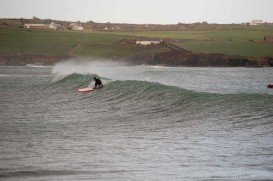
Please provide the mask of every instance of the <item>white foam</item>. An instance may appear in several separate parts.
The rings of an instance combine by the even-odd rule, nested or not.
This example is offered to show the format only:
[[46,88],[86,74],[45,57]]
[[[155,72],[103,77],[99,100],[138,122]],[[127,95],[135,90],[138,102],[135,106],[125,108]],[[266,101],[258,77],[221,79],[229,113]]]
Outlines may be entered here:
[[25,67],[39,68],[49,68],[53,66],[40,65],[32,64],[28,64],[24,66],[27,66]]

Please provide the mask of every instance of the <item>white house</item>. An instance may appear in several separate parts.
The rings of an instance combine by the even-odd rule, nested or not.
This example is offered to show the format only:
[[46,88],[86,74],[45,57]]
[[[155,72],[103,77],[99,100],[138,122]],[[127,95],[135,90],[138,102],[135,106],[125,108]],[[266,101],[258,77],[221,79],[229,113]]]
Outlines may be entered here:
[[259,25],[264,24],[263,20],[252,20],[250,23],[250,25]]
[[78,23],[70,23],[69,28],[73,30],[82,31],[84,29],[83,26]]
[[46,28],[46,24],[24,24],[24,28],[31,29],[45,29]]
[[144,39],[142,40],[136,40],[136,44],[138,45],[142,45],[146,46],[147,45],[151,45],[160,44],[162,41],[162,39]]
[[62,26],[56,23],[52,22],[50,24],[49,23],[47,27],[50,29],[54,29],[55,30],[61,27]]

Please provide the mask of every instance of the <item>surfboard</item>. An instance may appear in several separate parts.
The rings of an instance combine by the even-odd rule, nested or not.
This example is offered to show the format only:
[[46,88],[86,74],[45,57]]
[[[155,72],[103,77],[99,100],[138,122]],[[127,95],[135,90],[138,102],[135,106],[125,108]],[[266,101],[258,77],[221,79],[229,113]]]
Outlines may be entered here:
[[88,92],[96,90],[91,87],[86,87],[88,88],[82,88],[77,90],[80,92]]

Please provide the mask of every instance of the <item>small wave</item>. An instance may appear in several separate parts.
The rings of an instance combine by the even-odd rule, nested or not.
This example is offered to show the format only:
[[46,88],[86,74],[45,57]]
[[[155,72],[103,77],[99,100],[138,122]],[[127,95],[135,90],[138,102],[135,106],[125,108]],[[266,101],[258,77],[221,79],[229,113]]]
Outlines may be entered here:
[[0,77],[4,77],[19,78],[24,78],[39,77],[49,77],[52,75],[42,75],[28,74],[0,74]]
[[28,67],[39,68],[49,68],[53,66],[39,65],[32,64],[28,64],[24,66]]
[[143,66],[153,68],[160,69],[169,68],[171,67],[161,66],[157,65],[151,66],[147,65],[143,65]]
[[100,174],[119,173],[123,173],[132,171],[133,170],[127,171],[129,170],[107,170],[89,171],[84,171],[62,170],[32,170],[30,171],[20,171],[8,172],[0,173],[0,178],[4,178],[23,177],[33,177],[52,176],[58,176],[77,175],[87,175]]
[[33,171],[26,171],[8,172],[0,173],[0,178],[4,178],[21,177],[31,177],[48,176],[67,175],[73,175],[82,174],[86,172],[77,171],[67,170],[35,170]]

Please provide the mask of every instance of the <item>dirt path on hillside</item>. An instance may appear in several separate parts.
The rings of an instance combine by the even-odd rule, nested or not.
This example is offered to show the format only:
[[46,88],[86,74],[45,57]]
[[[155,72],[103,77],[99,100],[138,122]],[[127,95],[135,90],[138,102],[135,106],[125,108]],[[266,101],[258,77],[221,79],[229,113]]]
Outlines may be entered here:
[[78,43],[75,45],[69,50],[68,54],[69,56],[73,56],[73,54],[81,45],[82,44]]
[[181,47],[173,44],[167,44],[167,48],[168,47],[173,50],[177,50],[183,52],[192,53],[192,52]]

